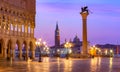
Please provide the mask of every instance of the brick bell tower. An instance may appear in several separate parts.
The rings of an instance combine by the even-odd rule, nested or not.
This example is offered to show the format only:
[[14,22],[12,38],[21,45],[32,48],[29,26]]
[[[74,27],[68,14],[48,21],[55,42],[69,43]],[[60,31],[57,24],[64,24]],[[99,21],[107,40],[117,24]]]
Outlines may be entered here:
[[60,33],[58,25],[58,22],[56,22],[56,26],[55,33],[55,47],[58,48],[60,47]]

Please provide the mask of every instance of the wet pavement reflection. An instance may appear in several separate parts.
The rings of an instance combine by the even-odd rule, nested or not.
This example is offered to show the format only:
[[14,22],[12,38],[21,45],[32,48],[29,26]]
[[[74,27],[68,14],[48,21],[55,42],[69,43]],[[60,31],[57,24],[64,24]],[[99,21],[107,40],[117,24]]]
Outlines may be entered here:
[[17,61],[11,62],[0,60],[0,72],[120,72],[120,58],[103,58],[99,57],[88,59],[71,59],[71,58],[67,60],[68,59],[60,58],[52,58],[44,57],[43,59],[42,57],[42,62],[34,61],[27,61],[29,62],[23,61]]

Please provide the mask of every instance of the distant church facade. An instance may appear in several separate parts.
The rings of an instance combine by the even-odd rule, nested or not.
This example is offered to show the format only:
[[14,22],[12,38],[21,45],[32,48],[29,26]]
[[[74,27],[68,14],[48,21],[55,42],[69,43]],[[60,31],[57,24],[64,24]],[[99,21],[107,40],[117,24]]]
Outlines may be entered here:
[[60,52],[64,53],[64,50],[66,54],[66,48],[64,46],[66,42],[68,42],[72,44],[71,50],[72,48],[72,53],[76,53],[77,54],[78,52],[79,54],[82,46],[82,40],[81,42],[77,35],[76,35],[72,41],[71,39],[68,41],[65,40],[65,42],[61,44],[60,43],[60,30],[58,24],[58,22],[56,22],[55,34],[54,41],[55,39],[54,46],[51,47],[51,53],[56,54],[60,53],[58,54],[62,53]]
[[[19,52],[18,57],[20,59],[22,59],[22,56],[25,55],[26,60],[29,56],[29,53],[31,53],[31,58],[34,58],[35,56],[35,39],[34,35],[35,23],[35,18],[36,10],[35,8],[36,4],[36,0],[0,0],[0,57],[8,58],[12,57],[13,60],[15,57],[15,49],[18,49],[18,54]],[[23,55],[23,48],[25,49],[25,53]]]

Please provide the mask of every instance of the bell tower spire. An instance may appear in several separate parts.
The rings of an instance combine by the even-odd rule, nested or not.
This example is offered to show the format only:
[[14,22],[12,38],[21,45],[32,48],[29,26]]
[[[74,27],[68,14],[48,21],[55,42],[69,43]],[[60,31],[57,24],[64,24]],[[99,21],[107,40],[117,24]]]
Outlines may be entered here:
[[58,21],[56,21],[56,25],[55,34],[55,47],[60,47],[60,33],[58,23]]
[[58,21],[56,21],[56,30],[59,30],[58,23]]

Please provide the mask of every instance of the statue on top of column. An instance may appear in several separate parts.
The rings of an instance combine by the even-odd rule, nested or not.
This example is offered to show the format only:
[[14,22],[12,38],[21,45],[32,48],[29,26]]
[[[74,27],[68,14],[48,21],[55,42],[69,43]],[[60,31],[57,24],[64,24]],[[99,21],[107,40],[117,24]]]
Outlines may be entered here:
[[81,13],[85,12],[89,13],[88,10],[88,6],[84,6],[86,7],[82,7],[81,10],[82,12]]

